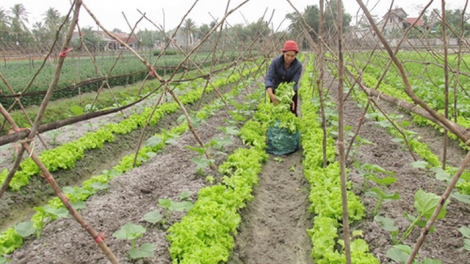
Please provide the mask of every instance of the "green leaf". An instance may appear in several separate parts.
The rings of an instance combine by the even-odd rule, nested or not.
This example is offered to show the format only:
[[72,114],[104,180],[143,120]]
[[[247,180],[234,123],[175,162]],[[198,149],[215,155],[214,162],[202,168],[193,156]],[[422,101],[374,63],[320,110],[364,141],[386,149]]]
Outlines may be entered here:
[[395,143],[400,143],[404,142],[404,139],[402,138],[394,138],[390,140]]
[[369,250],[369,248],[367,242],[362,239],[355,239],[351,244],[351,251],[356,252],[368,252]]
[[86,208],[86,206],[85,202],[81,201],[80,201],[73,203],[72,201],[71,203],[72,207],[76,210],[78,210]]
[[410,124],[410,122],[406,120],[404,120],[403,122],[402,120],[401,126],[404,127],[408,127]]
[[35,233],[36,232],[36,228],[34,227],[34,223],[31,221],[26,221],[28,222],[23,222],[16,225],[15,229],[18,233],[20,235],[24,238],[29,236]]
[[393,219],[392,219],[378,215],[377,214],[374,218],[374,220],[380,223],[382,228],[383,229],[390,232],[393,232],[398,230],[398,227],[394,226],[394,222]]
[[206,149],[201,147],[186,146],[186,148],[192,150],[196,152],[200,155],[203,155],[206,151]]
[[1,256],[0,257],[0,264],[6,264],[9,260]]
[[464,248],[468,251],[470,251],[470,239],[465,239],[464,242]]
[[451,175],[447,172],[441,168],[439,167],[433,167],[435,168],[431,168],[431,172],[432,170],[435,174],[436,179],[440,180],[441,181],[449,181],[451,177]]
[[366,139],[361,137],[359,135],[356,137],[356,141],[361,144],[368,145],[375,145],[375,143]]
[[190,160],[196,164],[198,169],[203,169],[207,168],[210,164],[214,162],[214,159],[208,159],[204,157],[200,158],[191,158]]
[[233,143],[231,139],[227,137],[219,139],[215,139],[211,140],[211,145],[216,149],[221,149],[225,146],[231,145]]
[[151,211],[143,216],[143,219],[150,223],[155,224],[159,222],[163,219],[163,217],[159,211]]
[[194,205],[192,202],[188,201],[185,201],[181,202],[172,202],[169,208],[169,210],[174,211],[178,211],[180,212],[185,211],[189,211]]
[[221,130],[226,134],[229,135],[237,135],[241,132],[234,126],[229,126],[225,127],[219,126],[220,127],[216,127]]
[[365,163],[366,164],[362,164],[361,167],[363,169],[370,172],[382,173],[392,175],[395,173],[390,171],[389,171],[378,165],[377,164]]
[[[399,200],[400,198],[397,192],[395,192],[392,194],[387,193],[375,187],[369,189],[371,190],[365,193],[369,195],[379,199],[388,200]],[[375,194],[377,195],[374,195]]]
[[392,127],[392,123],[391,125],[390,122],[388,120],[384,120],[382,121],[376,122],[377,125],[383,128],[388,128]]
[[132,223],[128,223],[125,225],[119,230],[113,233],[114,234],[112,235],[118,239],[127,239],[132,240],[137,238],[142,237],[146,230],[143,226],[134,224]]
[[45,212],[51,215],[55,216],[59,218],[64,218],[68,216],[69,212],[65,207],[55,208],[52,207],[48,205],[47,204],[44,208]]
[[[438,205],[440,200],[440,197],[432,193],[428,193],[424,192],[421,188],[416,192],[415,197],[415,201],[414,205],[418,212],[428,220],[429,220],[432,214]],[[446,211],[446,207],[449,202],[448,199],[437,217],[437,219],[441,219],[445,217]]]
[[425,169],[427,167],[428,163],[429,162],[423,161],[415,161],[417,162],[413,162],[409,164],[414,168],[416,168]]
[[169,139],[165,141],[165,144],[170,145],[174,145],[178,144],[178,141],[175,139]]
[[400,263],[404,263],[407,261],[410,254],[412,250],[411,247],[404,245],[396,245],[391,248],[392,249],[387,250],[386,256],[395,261]]
[[109,184],[107,183],[95,182],[91,184],[91,187],[95,190],[106,190],[109,186]]
[[186,116],[184,114],[180,115],[177,119],[177,123],[180,124],[182,124],[185,120],[186,122]]
[[370,179],[378,184],[388,186],[396,182],[396,178],[392,177],[386,177],[382,178],[376,177],[371,177]]
[[171,206],[172,202],[172,201],[168,199],[160,198],[158,201],[158,203],[160,206],[164,206],[163,207],[168,209]]
[[189,198],[191,196],[191,192],[189,191],[185,191],[179,195],[179,199],[181,200],[185,200]]
[[70,109],[74,114],[75,116],[79,116],[83,114],[84,112],[84,108],[80,106],[76,105],[72,105],[70,108]]
[[439,260],[435,259],[429,259],[427,258],[423,260],[422,264],[441,264],[443,263]]
[[451,197],[461,202],[468,204],[470,204],[470,195],[469,195],[455,192],[451,194]]
[[152,137],[147,140],[146,140],[144,145],[148,147],[151,147],[152,148],[160,144],[161,144],[162,140],[163,139],[159,136],[154,136]]
[[470,238],[470,228],[466,227],[467,226],[463,226],[458,229],[461,232],[464,237],[469,238]]
[[128,251],[129,255],[131,259],[136,259],[140,258],[153,257],[154,253],[154,252],[156,248],[155,244],[151,243],[143,243],[140,248],[134,248]]

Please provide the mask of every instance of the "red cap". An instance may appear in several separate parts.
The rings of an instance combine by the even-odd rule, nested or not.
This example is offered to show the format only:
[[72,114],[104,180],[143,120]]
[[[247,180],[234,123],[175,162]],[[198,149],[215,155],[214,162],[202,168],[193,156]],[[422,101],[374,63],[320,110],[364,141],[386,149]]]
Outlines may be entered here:
[[297,54],[299,51],[299,50],[296,42],[292,40],[287,40],[285,43],[284,48],[280,51],[284,52],[291,51],[295,51]]

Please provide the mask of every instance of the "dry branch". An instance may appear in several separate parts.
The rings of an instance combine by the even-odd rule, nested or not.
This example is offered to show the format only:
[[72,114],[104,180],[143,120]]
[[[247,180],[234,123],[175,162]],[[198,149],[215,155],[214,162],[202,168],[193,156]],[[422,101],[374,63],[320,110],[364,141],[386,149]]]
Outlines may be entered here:
[[[426,110],[416,105],[397,98],[391,96],[383,93],[379,91],[365,87],[362,87],[369,96],[384,100],[390,103],[396,104],[398,106],[412,113],[416,114],[433,122],[442,127],[443,127],[441,120],[445,117],[441,116],[437,119]],[[470,129],[463,127],[458,124],[451,121],[452,120],[447,120],[447,122],[453,129],[449,131],[458,131],[462,136],[465,143],[470,139]]]
[[441,125],[446,129],[455,134],[459,139],[469,145],[468,139],[462,134],[460,130],[456,129],[456,127],[452,125],[450,121],[439,114],[414,93],[412,89],[409,81],[402,64],[398,59],[382,34],[378,29],[370,13],[367,9],[362,0],[356,0],[359,5],[360,5],[373,29],[382,44],[397,68],[402,78],[404,85],[406,94],[417,104],[427,111],[433,118],[438,120]]

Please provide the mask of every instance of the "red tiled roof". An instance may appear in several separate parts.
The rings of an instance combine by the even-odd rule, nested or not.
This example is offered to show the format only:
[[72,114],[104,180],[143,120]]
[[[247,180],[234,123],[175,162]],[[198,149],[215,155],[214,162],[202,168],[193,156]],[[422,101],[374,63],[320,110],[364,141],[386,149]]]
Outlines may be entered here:
[[424,22],[422,20],[418,20],[418,18],[406,18],[406,22],[411,25],[415,23],[416,22],[415,26],[420,26],[420,27],[424,26]]

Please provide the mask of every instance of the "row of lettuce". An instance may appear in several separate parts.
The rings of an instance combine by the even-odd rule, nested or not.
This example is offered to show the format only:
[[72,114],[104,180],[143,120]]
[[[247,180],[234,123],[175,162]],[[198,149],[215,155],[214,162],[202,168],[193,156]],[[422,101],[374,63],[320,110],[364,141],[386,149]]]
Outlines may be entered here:
[[[171,226],[167,237],[171,244],[170,251],[173,263],[217,263],[226,262],[234,245],[233,236],[237,234],[237,228],[240,222],[239,209],[245,207],[246,203],[253,199],[251,194],[253,185],[257,183],[262,164],[268,157],[266,153],[266,136],[268,128],[278,121],[282,121],[278,125],[292,132],[301,129],[302,137],[303,154],[305,158],[303,162],[305,176],[311,185],[311,191],[309,197],[311,203],[310,210],[315,216],[312,229],[307,231],[311,237],[313,246],[311,255],[316,263],[346,263],[342,240],[338,238],[342,216],[342,207],[340,185],[339,168],[334,147],[334,139],[329,136],[327,149],[329,166],[323,169],[322,142],[322,135],[321,124],[318,120],[319,102],[312,99],[312,89],[310,85],[313,72],[313,68],[310,64],[306,70],[302,82],[301,92],[302,102],[302,121],[298,120],[295,116],[287,114],[281,117],[283,111],[269,103],[260,103],[252,119],[243,126],[240,135],[249,148],[241,148],[234,152],[218,170],[225,175],[223,182],[217,185],[202,189],[198,194],[198,200],[195,205],[181,221]],[[368,244],[362,239],[356,237],[351,246],[353,263],[366,264],[375,264],[380,262],[369,252]],[[349,220],[355,221],[363,219],[365,209],[359,198],[353,192],[348,191]],[[329,132],[336,128],[330,127]],[[275,93],[280,96],[279,91]]]
[[[39,156],[44,165],[50,172],[54,172],[58,170],[70,169],[74,167],[77,161],[84,158],[87,150],[102,148],[106,142],[113,142],[116,135],[125,135],[138,128],[144,126],[147,121],[150,126],[154,126],[164,115],[176,112],[179,108],[178,103],[174,102],[162,103],[154,112],[151,106],[145,108],[139,113],[135,113],[124,119],[118,123],[108,123],[96,131],[88,133],[76,140],[67,143],[55,148],[43,151]],[[36,163],[30,157],[20,163],[20,168],[15,174],[9,186],[12,191],[17,191],[29,184],[29,179],[35,175],[39,175],[40,170]],[[179,97],[182,104],[189,104],[195,102],[201,97],[204,90],[204,80],[197,80],[190,83],[179,85],[179,89],[184,91],[188,90],[187,93]],[[215,87],[222,87],[240,80],[240,74],[234,73],[226,77],[219,78],[213,82],[214,86],[208,86],[205,90],[206,93],[212,92]],[[4,182],[9,172],[6,168],[0,174],[0,183]],[[193,87],[201,87],[196,89]]]
[[[234,246],[233,235],[236,235],[238,226],[241,220],[239,209],[245,207],[246,203],[253,199],[252,192],[253,187],[258,181],[258,175],[261,171],[262,165],[268,158],[266,151],[266,131],[274,122],[272,104],[261,103],[251,120],[245,123],[239,134],[248,147],[236,149],[218,169],[224,176],[222,183],[201,189],[198,194],[198,199],[194,206],[182,220],[169,228],[167,237],[171,244],[170,253],[174,263],[219,263],[227,260]],[[342,210],[339,171],[333,137],[328,137],[327,146],[328,166],[323,168],[321,124],[318,120],[319,102],[312,98],[311,80],[313,76],[313,66],[308,65],[301,83],[300,95],[302,99],[302,121],[293,125],[301,128],[304,160],[303,164],[305,176],[311,185],[309,198],[311,202],[310,211],[315,214],[313,228],[308,232],[312,240],[312,256],[316,263],[345,263],[342,240],[337,237],[341,228]],[[77,209],[91,195],[99,190],[111,179],[132,168],[133,155],[128,155],[116,167],[83,183],[83,187],[68,188],[67,196]],[[154,156],[158,150],[164,146],[167,140],[186,131],[187,123],[183,124],[159,135],[158,144],[148,144],[139,151],[139,164]],[[30,223],[37,230],[41,229],[46,219],[51,220],[60,216],[60,212],[53,210],[65,210],[58,198],[53,198],[47,206],[37,210]],[[0,235],[0,254],[8,254],[20,246],[24,238],[13,226]],[[351,245],[353,263],[378,263],[377,259],[369,253],[368,245],[363,239],[355,238]],[[348,205],[350,221],[360,221],[364,215],[364,206],[354,192],[348,191]],[[253,98],[264,98],[261,94],[254,93]],[[336,127],[329,127],[330,132]],[[136,124],[135,120],[129,124]],[[352,187],[350,181],[347,186]]]
[[[301,139],[304,159],[302,164],[304,169],[304,174],[310,185],[309,199],[311,203],[310,209],[314,214],[313,227],[309,232],[313,244],[312,253],[315,263],[335,264],[346,263],[343,240],[338,237],[341,229],[342,213],[342,196],[340,186],[340,167],[336,158],[335,141],[332,135],[337,128],[333,119],[328,121],[326,150],[328,163],[327,167],[323,167],[322,141],[323,135],[321,120],[319,116],[320,102],[318,98],[314,98],[311,84],[314,78],[313,66],[308,64],[301,82],[300,96],[302,100],[302,135]],[[351,255],[352,263],[359,264],[374,264],[380,262],[369,251],[368,243],[360,238],[354,238],[351,244]],[[348,216],[350,221],[360,221],[365,215],[365,208],[359,197],[351,190],[352,184],[349,180],[347,184]],[[326,107],[334,107],[334,104],[325,104]]]
[[[448,175],[454,175],[458,168],[451,166],[446,166],[445,172],[441,172],[442,162],[439,156],[433,153],[430,149],[428,145],[420,141],[418,137],[409,134],[407,139],[412,150],[428,163],[428,168],[439,173],[445,173]],[[403,90],[386,83],[380,83],[379,90],[383,93],[394,97],[411,103],[411,100]],[[461,177],[457,186],[457,187],[462,194],[470,195],[470,172],[465,171]],[[413,117],[413,122],[418,125],[422,126],[426,125],[434,128],[442,132],[442,127],[427,119],[418,115],[411,113]],[[376,87],[378,80],[372,75],[367,73],[363,73],[363,78],[364,84],[368,87]],[[470,127],[470,123],[466,117],[462,115],[459,115],[457,121],[458,124],[464,127]],[[404,138],[396,129],[388,128],[389,133],[399,138]],[[356,100],[360,100],[364,105],[367,99],[365,96],[358,96]],[[387,119],[382,115],[377,115],[376,118],[380,121],[384,121]],[[458,140],[454,134],[448,133],[449,137],[454,140]],[[460,141],[460,144],[463,149],[467,149],[464,143]],[[442,113],[443,109],[437,111]]]
[[[58,197],[49,200],[47,205],[33,208],[36,212],[32,217],[30,221],[23,222],[7,229],[0,234],[0,263],[5,263],[6,259],[2,257],[5,254],[9,254],[21,246],[24,238],[33,235],[40,236],[42,231],[46,224],[59,218],[68,216],[68,212]],[[112,179],[134,168],[133,163],[136,154],[129,154],[122,159],[119,163],[110,170],[104,170],[102,174],[92,177],[82,183],[82,186],[66,187],[62,189],[75,209],[81,209],[85,206],[84,201],[97,192],[107,188],[107,183]],[[150,138],[139,151],[136,166],[139,166],[156,155],[158,151],[164,147],[169,142],[188,130],[188,125],[185,120],[182,124],[169,130],[163,130],[161,133]],[[214,82],[217,86],[228,85],[237,81],[242,77],[246,77],[252,81],[249,77],[259,69],[255,66],[249,67],[240,74],[235,73],[215,81]],[[224,104],[220,98],[214,102],[205,106],[199,111],[195,115],[198,119],[203,120],[216,113]],[[140,126],[146,123],[139,123],[134,119],[141,115],[132,115],[132,120],[124,122],[125,120],[118,124],[109,124],[109,127],[115,127],[121,129],[121,133],[125,131],[130,132],[135,125]],[[180,100],[185,103],[193,102],[201,98],[203,92],[203,88],[197,88],[180,97]],[[156,125],[158,121],[164,114],[171,113],[170,109],[178,110],[174,108],[177,103],[168,103],[160,106],[157,111],[158,120],[152,120],[151,125]],[[239,93],[244,88],[244,84],[240,82],[224,97],[227,100]],[[131,127],[126,130],[125,124]],[[205,93],[211,90],[206,89]],[[196,99],[195,95],[200,95]],[[97,133],[88,133],[94,135]]]
[[263,163],[270,157],[266,154],[267,142],[266,135],[269,127],[279,121],[279,127],[295,132],[300,128],[300,120],[289,111],[291,103],[293,92],[292,85],[280,85],[276,90],[276,96],[279,104],[275,106],[266,100],[260,104],[260,100],[266,97],[262,88],[250,96],[256,99],[257,109],[252,118],[243,125],[239,135],[246,146],[235,150],[219,168],[219,172],[224,175],[221,183],[201,189],[198,193],[198,199],[194,206],[182,220],[169,228],[167,238],[171,245],[169,249],[173,263],[226,263],[234,247],[234,238],[237,234],[238,227],[241,221],[240,209],[253,199],[252,193],[254,187],[258,182]]

